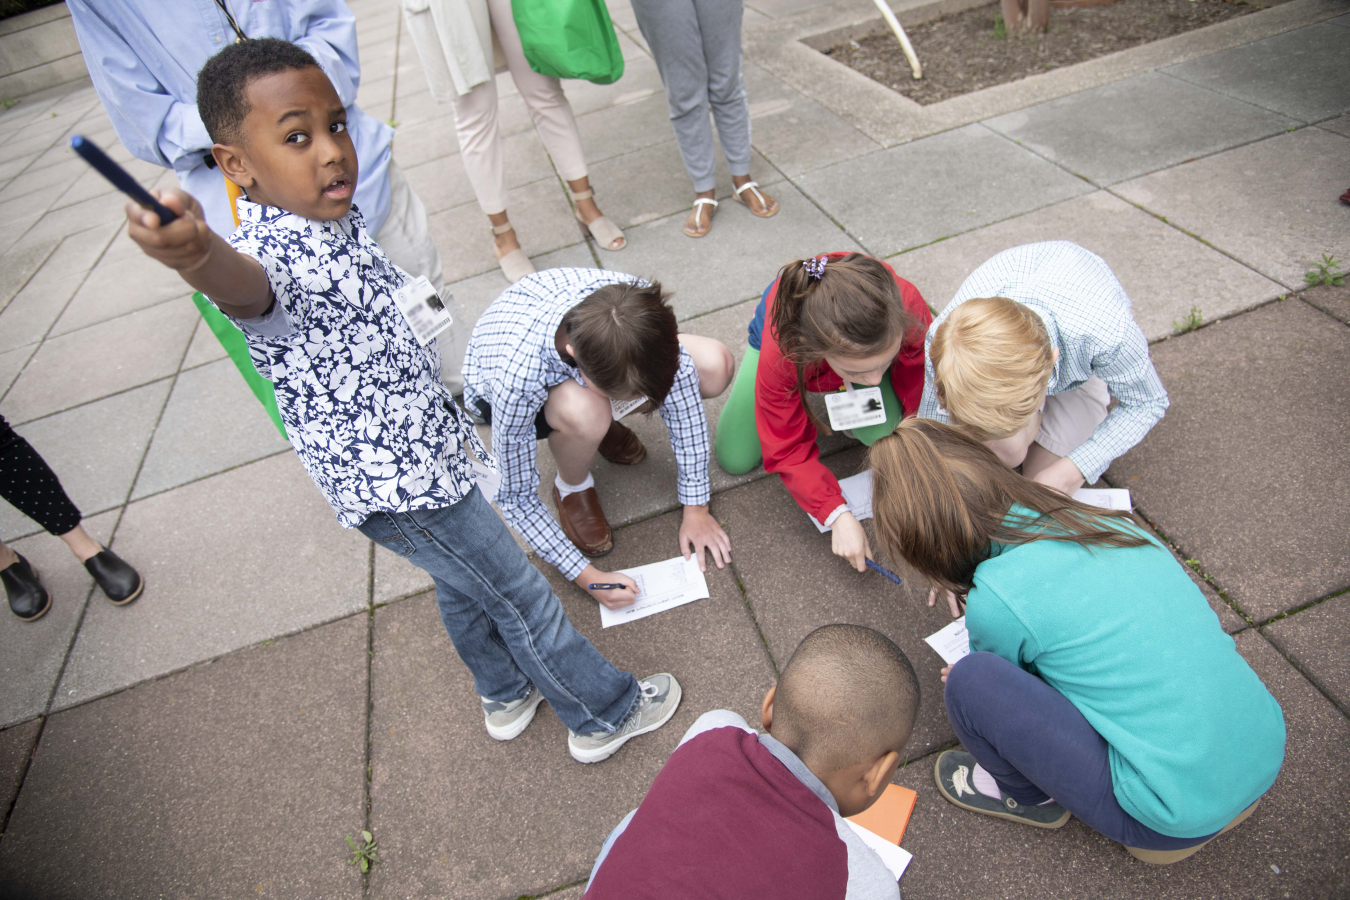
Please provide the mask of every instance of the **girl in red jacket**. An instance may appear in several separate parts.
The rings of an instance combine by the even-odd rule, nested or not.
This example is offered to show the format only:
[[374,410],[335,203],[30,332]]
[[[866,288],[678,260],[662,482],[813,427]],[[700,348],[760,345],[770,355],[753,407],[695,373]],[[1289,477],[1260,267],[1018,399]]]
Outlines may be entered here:
[[885,263],[862,254],[837,252],[787,264],[767,289],[749,325],[748,347],[717,427],[714,452],[721,467],[732,475],[747,472],[763,460],[765,471],[778,473],[803,510],[832,528],[832,551],[864,572],[870,551],[865,533],[846,505],[836,477],[818,460],[817,428],[830,429],[805,402],[805,392],[828,392],[827,402],[834,424],[868,445],[892,431],[902,417],[917,412],[924,382],[924,337],[933,317],[919,291]]

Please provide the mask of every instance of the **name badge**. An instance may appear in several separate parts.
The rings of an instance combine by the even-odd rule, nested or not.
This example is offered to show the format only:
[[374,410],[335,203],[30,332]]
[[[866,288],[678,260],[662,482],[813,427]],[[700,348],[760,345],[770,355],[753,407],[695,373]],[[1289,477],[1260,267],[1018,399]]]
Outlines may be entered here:
[[640,397],[625,401],[618,401],[611,398],[611,403],[612,417],[614,421],[618,421],[625,417],[643,404],[647,402],[647,398],[643,397]]
[[884,423],[887,419],[882,396],[882,392],[879,386],[856,388],[849,385],[847,391],[824,395],[831,428],[837,431],[842,431]]
[[393,296],[397,307],[413,333],[420,346],[424,347],[440,333],[451,325],[452,319],[441,298],[427,278],[419,277],[396,290]]

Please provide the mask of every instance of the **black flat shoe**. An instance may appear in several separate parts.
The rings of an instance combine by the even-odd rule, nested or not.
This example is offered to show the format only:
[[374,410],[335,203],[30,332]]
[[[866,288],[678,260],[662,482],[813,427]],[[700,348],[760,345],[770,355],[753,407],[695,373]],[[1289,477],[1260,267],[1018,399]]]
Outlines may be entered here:
[[128,604],[140,595],[144,586],[141,576],[130,566],[111,551],[106,548],[83,564],[112,603],[119,606]]
[[50,594],[40,582],[36,572],[22,555],[17,555],[19,561],[0,571],[0,580],[3,584],[12,614],[24,621],[33,621],[46,614],[51,604]]

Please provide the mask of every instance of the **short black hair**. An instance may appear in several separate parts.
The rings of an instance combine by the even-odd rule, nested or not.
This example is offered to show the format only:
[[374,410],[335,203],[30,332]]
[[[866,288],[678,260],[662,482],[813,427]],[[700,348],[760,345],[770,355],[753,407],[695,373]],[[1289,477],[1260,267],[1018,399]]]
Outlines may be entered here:
[[213,142],[218,143],[237,143],[241,137],[240,128],[249,111],[246,91],[249,83],[256,78],[279,72],[309,68],[320,68],[313,56],[296,44],[276,38],[244,39],[226,47],[206,62],[197,77],[197,104],[199,114]]
[[818,628],[801,641],[784,670],[775,692],[772,733],[815,771],[829,772],[876,759],[890,750],[902,754],[913,728],[920,702],[919,685],[910,661],[896,644],[877,631],[860,625],[834,624]]
[[639,280],[635,282],[623,281],[600,287],[565,314],[563,321],[579,367],[596,388],[609,396],[622,400],[646,397],[653,408],[661,406],[672,387],[681,362],[677,319],[658,281]]

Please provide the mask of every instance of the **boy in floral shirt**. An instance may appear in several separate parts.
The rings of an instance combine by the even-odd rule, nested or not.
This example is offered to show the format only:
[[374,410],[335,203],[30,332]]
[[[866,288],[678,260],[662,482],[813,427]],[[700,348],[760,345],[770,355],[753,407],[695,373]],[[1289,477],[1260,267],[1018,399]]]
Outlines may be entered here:
[[475,679],[489,734],[500,741],[514,738],[526,728],[544,698],[569,728],[569,751],[580,763],[604,760],[631,737],[657,729],[672,717],[682,694],[676,678],[663,672],[642,681],[618,670],[573,628],[544,578],[527,560],[478,488],[471,453],[485,466],[495,468],[468,419],[441,384],[439,355],[418,317],[400,304],[414,280],[393,265],[368,234],[351,198],[359,172],[342,105],[324,71],[302,48],[276,38],[239,42],[211,58],[198,77],[198,109],[211,135],[216,163],[248,196],[238,202],[240,226],[227,242],[206,227],[197,200],[179,191],[163,192],[159,199],[180,217],[162,227],[156,214],[128,205],[129,234],[149,255],[176,270],[236,322],[247,337],[255,367],[275,384],[279,412],[302,463],[346,527],[353,527],[432,575],[444,626]]

